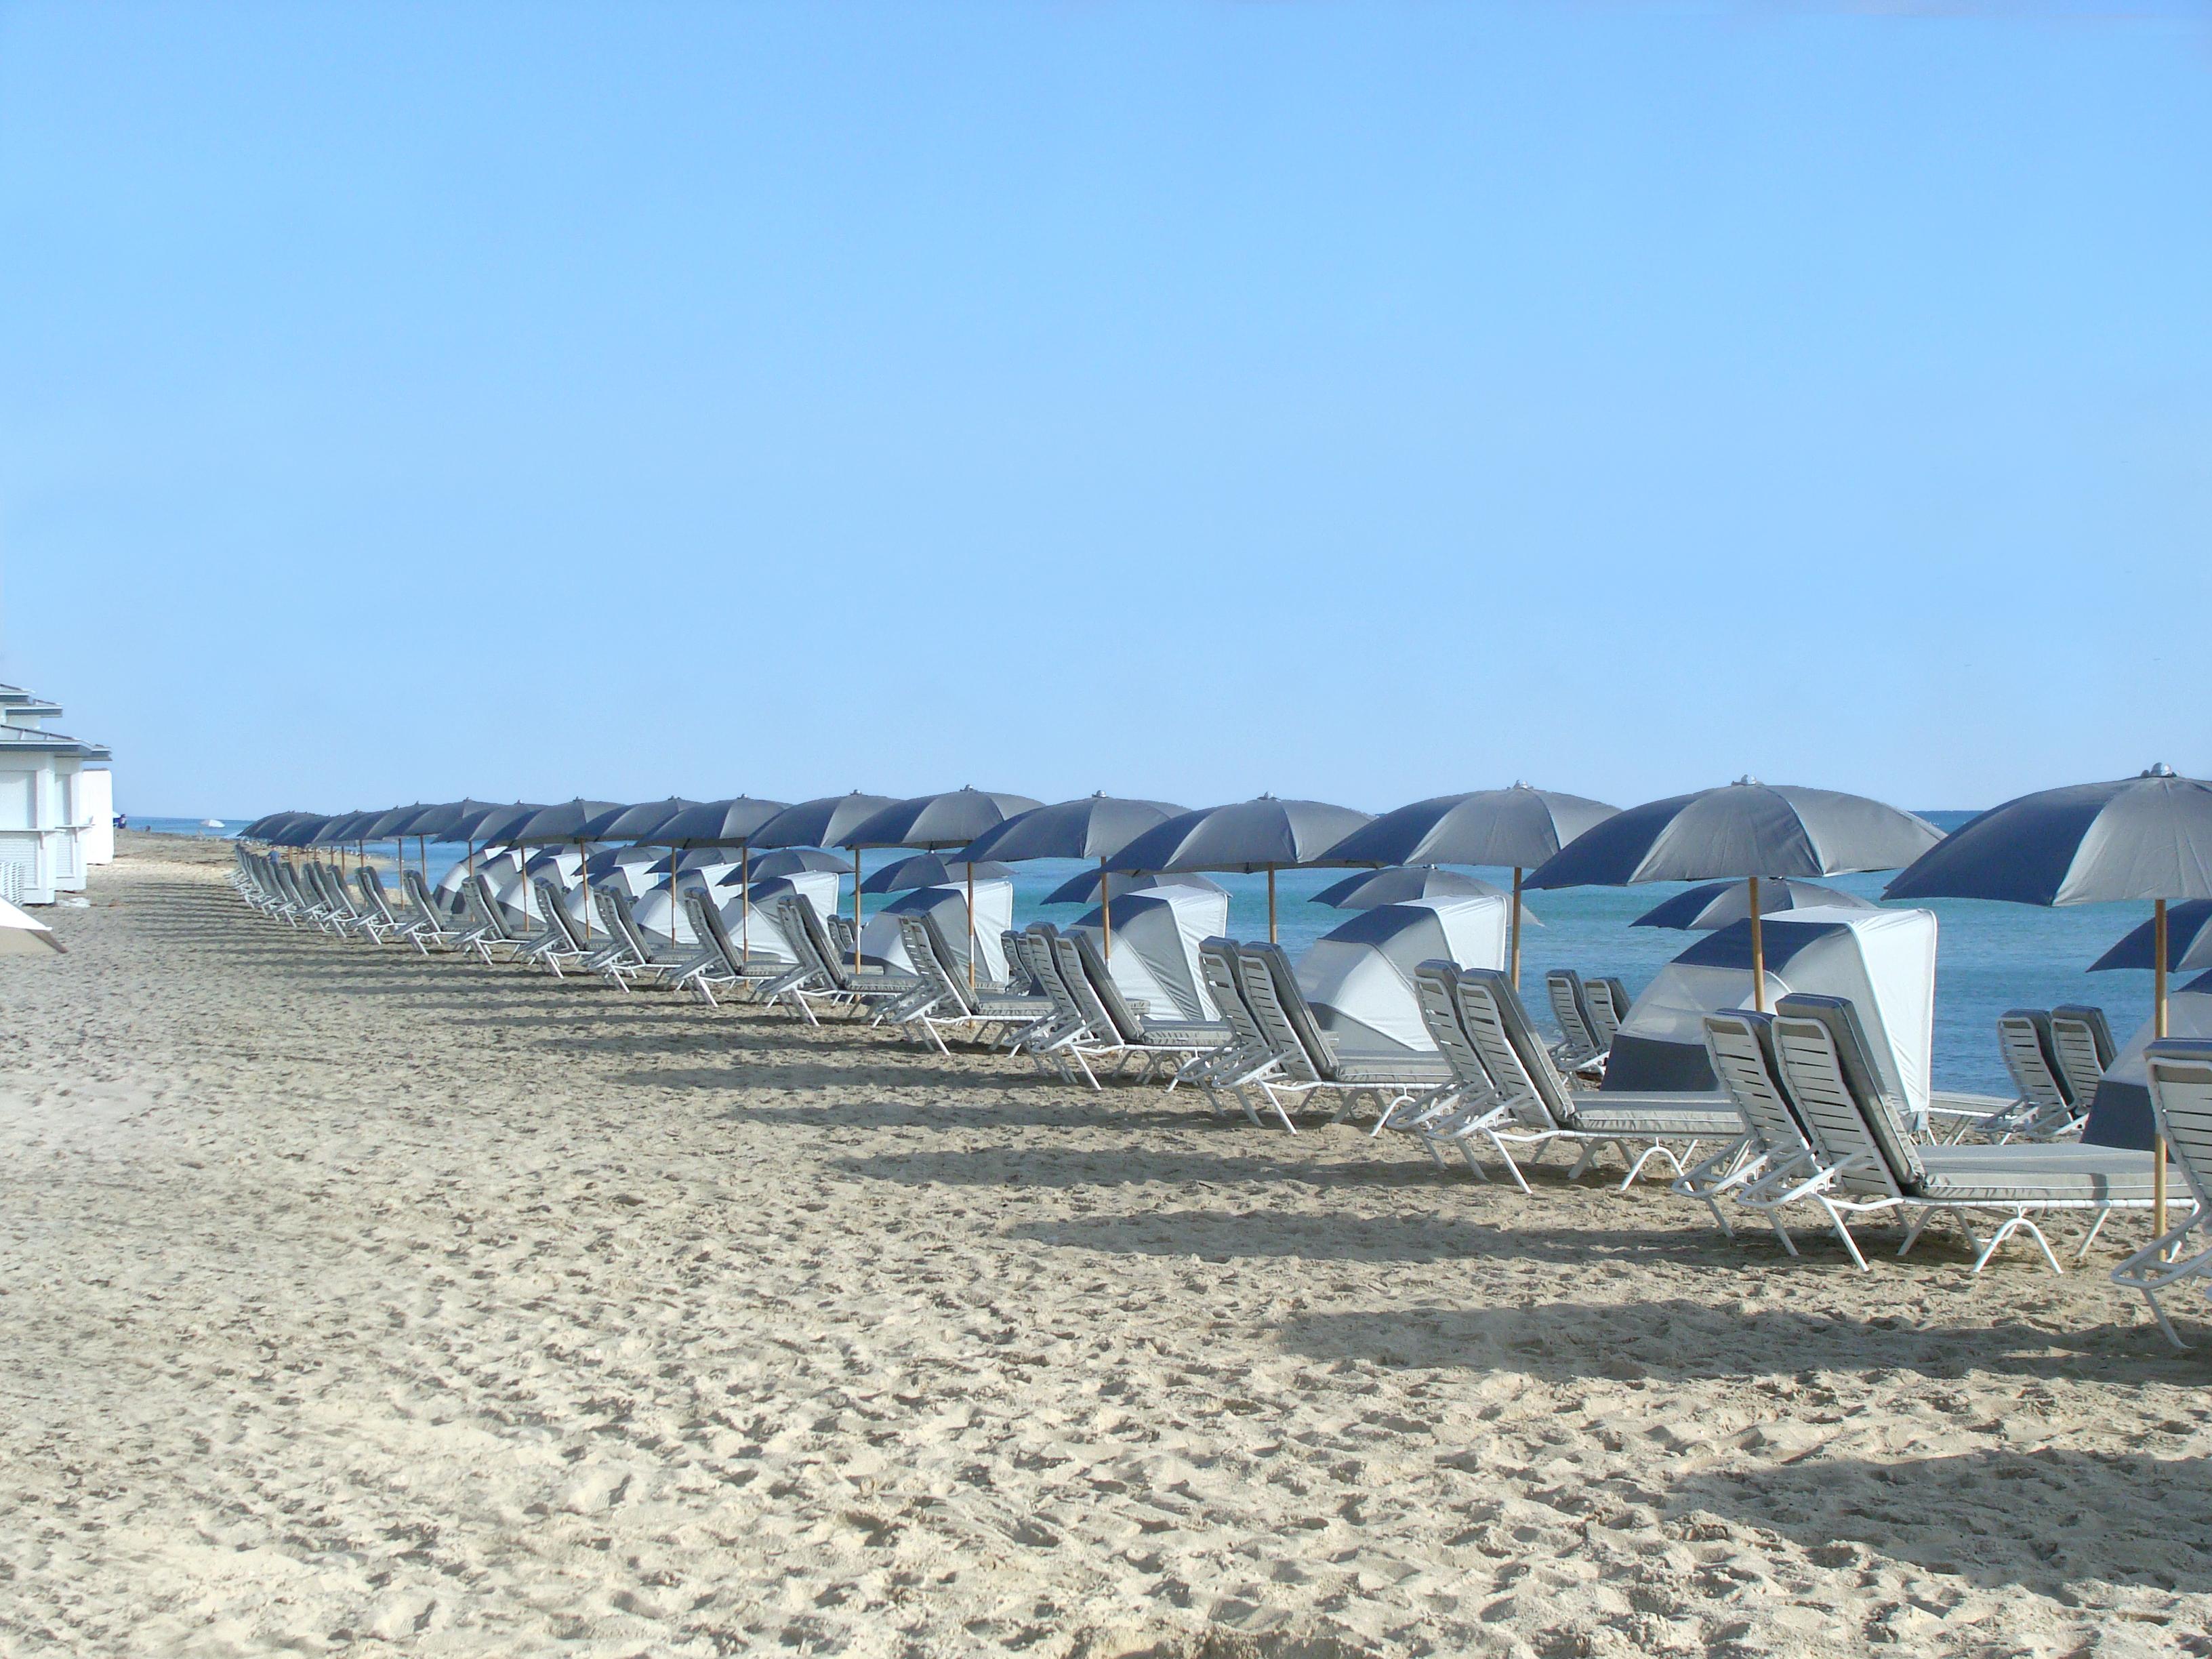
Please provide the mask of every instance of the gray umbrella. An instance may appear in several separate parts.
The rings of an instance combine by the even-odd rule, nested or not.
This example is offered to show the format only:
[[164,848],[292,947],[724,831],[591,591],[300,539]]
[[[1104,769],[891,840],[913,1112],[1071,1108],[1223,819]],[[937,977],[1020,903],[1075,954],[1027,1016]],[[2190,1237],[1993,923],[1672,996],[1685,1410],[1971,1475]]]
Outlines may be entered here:
[[[827,872],[842,874],[848,867],[843,858],[818,848],[776,848],[750,860],[749,872],[751,878],[763,880],[786,877],[803,872]],[[743,884],[747,872],[736,872],[722,880],[721,885]]]
[[1734,784],[1634,806],[1595,825],[1530,874],[1527,885],[1545,888],[1747,878],[1755,1010],[1765,1008],[1764,951],[1759,883],[1761,878],[1804,878],[1893,867],[1910,863],[1942,839],[1942,833],[1923,819],[1865,797],[1802,787],[1765,785],[1747,777]]
[[[749,883],[750,873],[750,839],[786,809],[786,803],[755,799],[743,795],[714,801],[687,803],[640,839],[653,844],[681,848],[738,847],[740,853],[741,881]],[[741,908],[741,963],[749,960],[750,903]],[[674,902],[675,885],[672,876],[669,931],[672,945],[678,945],[678,908]]]
[[[1516,899],[1527,869],[1542,864],[1591,827],[1614,814],[1618,809],[1594,799],[1534,787],[1518,781],[1510,787],[1431,798],[1388,812],[1346,838],[1335,853],[1347,863],[1471,865],[1511,868]],[[1522,909],[1516,904],[1509,947],[1510,976],[1516,988],[1519,983]]]
[[[1112,797],[1098,792],[1089,797],[1035,808],[1007,819],[969,844],[962,855],[969,859],[994,859],[1014,861],[1052,858],[1097,860],[1103,872],[1108,861],[1137,836],[1188,810],[1166,802]],[[1101,902],[1103,951],[1109,961],[1112,951],[1111,902],[1115,891],[1109,884]]]
[[[817,798],[787,807],[761,827],[750,845],[764,848],[827,847],[842,843],[845,836],[884,809],[897,804],[890,798],[854,791],[842,796]],[[860,863],[857,852],[854,859],[855,936],[859,931],[861,899],[859,892]]]
[[[1007,819],[1042,805],[1031,797],[963,787],[959,790],[912,798],[889,805],[836,841],[854,851],[855,967],[859,966],[858,937],[861,918],[860,855],[868,847],[898,847],[934,850],[964,848]],[[973,903],[973,864],[969,877],[968,970],[972,990],[975,978]]]
[[1194,872],[1169,875],[1110,873],[1097,868],[1083,872],[1056,888],[1039,902],[1045,904],[1098,903],[1102,886],[1111,899],[1160,888],[1182,886],[1217,892],[1226,891],[1219,884]]
[[863,884],[863,891],[873,894],[889,894],[928,886],[968,884],[971,890],[975,879],[1011,878],[1014,872],[1011,866],[990,860],[952,861],[935,854],[918,854],[885,866],[868,876]]
[[[1505,890],[1477,877],[1428,865],[1389,867],[1352,874],[1313,896],[1312,902],[1341,908],[1370,908],[1423,897],[1460,896],[1509,897]],[[1536,924],[1536,918],[1530,913],[1525,920]]]
[[[2169,902],[2212,899],[2212,783],[2178,776],[2164,765],[2154,765],[2135,778],[2069,787],[2025,795],[1981,813],[1912,864],[1889,884],[1885,896],[1898,898],[1971,897],[2049,906],[2144,900],[2153,902],[2154,1037],[2166,1035]],[[2147,1140],[2154,1152],[2154,1226],[2165,1231],[2166,1164],[2163,1138],[2154,1120]],[[2126,1130],[2105,1131],[2122,1145]],[[2142,1126],[2133,1126],[2133,1137],[2141,1145]]]
[[[546,806],[507,831],[507,838],[519,848],[532,845],[557,846],[574,845],[580,850],[598,837],[599,828],[630,811],[614,803],[577,799]],[[583,929],[586,939],[591,935],[589,875],[586,870],[583,874]],[[522,883],[525,919],[528,919],[529,880]]]
[[1276,872],[1281,868],[1340,865],[1349,862],[1334,855],[1333,848],[1370,817],[1353,809],[1305,800],[1285,800],[1264,794],[1255,799],[1196,811],[1172,818],[1135,839],[1107,862],[1110,871],[1169,873],[1187,871],[1267,872],[1270,941],[1277,938]]
[[[1750,884],[1748,881],[1705,883],[1675,895],[1635,920],[1630,926],[1705,931],[1721,929],[1750,915]],[[1784,878],[1762,883],[1759,902],[1762,915],[1771,915],[1798,908],[1823,908],[1872,910],[1881,908],[1870,900],[1816,883]]]
[[[2168,974],[2212,968],[2212,901],[2187,901],[2168,907],[2165,966]],[[2157,925],[2155,916],[2136,926],[2090,966],[2089,972],[2125,969],[2155,970],[2157,957],[2155,937]]]

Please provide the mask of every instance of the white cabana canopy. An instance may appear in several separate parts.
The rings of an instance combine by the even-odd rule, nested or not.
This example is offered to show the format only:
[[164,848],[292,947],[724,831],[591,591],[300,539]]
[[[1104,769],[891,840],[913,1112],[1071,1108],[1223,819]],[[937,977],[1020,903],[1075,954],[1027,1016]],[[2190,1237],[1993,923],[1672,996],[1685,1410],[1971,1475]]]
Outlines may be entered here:
[[[779,962],[796,961],[769,914],[775,900],[795,894],[812,906],[818,916],[826,917],[837,906],[839,879],[834,872],[808,872],[755,881],[750,893],[756,909],[748,924],[743,889],[714,885],[710,869],[684,872],[679,878],[683,892],[703,889],[716,907],[733,942],[743,941],[748,955]],[[641,929],[652,937],[668,938],[671,906],[675,909],[675,938],[679,945],[700,945],[686,910],[672,896],[665,878],[634,906],[634,913]]]
[[[1220,1017],[1204,984],[1197,951],[1202,940],[1225,933],[1230,899],[1225,889],[1185,886],[1164,886],[1117,896],[1112,902],[1112,950],[1106,958],[1114,983],[1126,999],[1143,1000],[1153,1019],[1215,1020]],[[1104,918],[1101,909],[1093,907],[1069,931],[1087,933],[1104,951]]]
[[1420,962],[1446,958],[1465,968],[1504,968],[1512,900],[1504,895],[1430,896],[1376,907],[1356,915],[1310,945],[1297,964],[1297,978],[1323,1030],[1335,1034],[1344,1054],[1435,1052],[1420,1012],[1413,976]]
[[[2146,1020],[2116,1056],[2098,1086],[2082,1135],[2085,1143],[2149,1149],[2155,1125],[2148,1097],[2146,1051],[2154,1036],[2154,1021]],[[2166,1035],[2172,1037],[2212,1037],[2212,973],[2207,973],[2168,993]]]
[[[1855,1004],[1884,1080],[1917,1118],[1926,1111],[1929,1097],[1937,929],[1936,916],[1924,910],[1807,908],[1764,918],[1765,1000],[1768,1008],[1791,992],[1844,997]],[[1613,1042],[1602,1087],[1613,1091],[1711,1090],[1717,1086],[1706,1056],[1703,1022],[1707,1012],[1753,1007],[1750,923],[1740,920],[1705,937],[1674,958],[1635,1000]]]
[[[865,923],[860,939],[862,963],[906,973],[913,970],[899,933],[897,918],[902,915],[934,914],[959,971],[965,973],[968,922],[965,885],[936,885],[913,890],[890,901]],[[1012,925],[1013,883],[1005,878],[975,882],[976,960],[978,981],[1002,984],[1006,977],[1005,951],[1000,933]]]

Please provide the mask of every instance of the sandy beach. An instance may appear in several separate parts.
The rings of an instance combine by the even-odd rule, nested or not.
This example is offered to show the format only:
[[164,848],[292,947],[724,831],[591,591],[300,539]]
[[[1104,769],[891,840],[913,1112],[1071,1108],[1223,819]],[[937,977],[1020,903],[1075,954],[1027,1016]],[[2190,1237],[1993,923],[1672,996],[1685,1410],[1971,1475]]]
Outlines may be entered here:
[[1823,1243],[1793,1264],[1771,1240],[1730,1243],[1656,1183],[1626,1194],[1543,1178],[1534,1198],[1435,1171],[1416,1148],[1336,1127],[1292,1137],[1212,1118],[1201,1099],[1130,1085],[1094,1097],[996,1057],[943,1059],[882,1035],[292,933],[252,915],[223,884],[228,848],[135,836],[81,908],[47,911],[69,954],[0,961],[6,1007],[0,1299],[9,1337],[0,1474],[0,1654],[856,1654],[1178,1655],[1826,1653],[1887,1644],[1924,1654],[2212,1653],[2210,1330],[2200,1299],[2176,1299],[2197,1352],[2176,1355],[2104,1274],[2142,1222],[2061,1279],[2019,1247],[1977,1280],[1948,1239],[1861,1274]]

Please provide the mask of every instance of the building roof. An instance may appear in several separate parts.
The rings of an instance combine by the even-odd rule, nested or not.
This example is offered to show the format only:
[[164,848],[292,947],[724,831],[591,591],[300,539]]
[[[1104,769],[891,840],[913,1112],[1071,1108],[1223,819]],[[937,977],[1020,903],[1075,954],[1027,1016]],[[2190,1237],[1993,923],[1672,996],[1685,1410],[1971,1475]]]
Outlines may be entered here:
[[59,732],[0,724],[0,754],[12,750],[72,755],[87,761],[111,761],[112,754],[106,747],[81,740]]

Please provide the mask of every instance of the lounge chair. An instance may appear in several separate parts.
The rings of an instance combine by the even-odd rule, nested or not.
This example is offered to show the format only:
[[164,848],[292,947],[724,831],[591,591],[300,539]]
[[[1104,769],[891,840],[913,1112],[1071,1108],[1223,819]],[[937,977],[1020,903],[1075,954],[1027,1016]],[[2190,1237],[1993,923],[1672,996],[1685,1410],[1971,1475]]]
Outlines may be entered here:
[[1592,976],[1583,981],[1583,997],[1592,1036],[1601,1050],[1609,1052],[1614,1039],[1632,1004],[1623,981],[1613,976]]
[[[2184,1282],[2212,1275],[2212,1249],[2199,1232],[2212,1218],[2212,1042],[2198,1038],[2154,1041],[2146,1052],[2146,1070],[2153,1111],[2174,1164],[2179,1169],[2194,1206],[2189,1216],[2112,1270],[2113,1283],[2142,1294],[2161,1331],[2177,1348],[2185,1348],[2159,1299],[2160,1294]],[[2185,1252],[2182,1246],[2193,1243],[2197,1248]]]
[[950,1053],[942,1034],[947,1030],[981,1039],[990,1033],[1026,1032],[1054,1012],[1050,998],[1007,996],[1000,993],[968,989],[964,966],[934,926],[933,916],[902,914],[896,917],[901,939],[909,960],[917,966],[917,989],[884,1008],[881,1021],[923,1036],[942,1053]]
[[830,1006],[859,1007],[872,1000],[892,1001],[921,989],[923,982],[916,975],[865,971],[856,974],[838,958],[814,907],[800,896],[788,895],[776,901],[769,913],[795,959],[796,965],[761,988],[763,1000],[788,1002],[811,1024],[818,1024],[811,1006],[816,1000]]
[[2102,1007],[2088,1005],[2063,1005],[2051,1010],[2051,1021],[2053,1056],[2058,1079],[2074,1103],[2076,1130],[2085,1121],[2104,1075],[2114,1061],[2116,1049],[2111,1028]]
[[427,956],[433,947],[447,950],[462,949],[462,941],[469,930],[456,925],[453,918],[440,910],[422,872],[412,869],[402,872],[402,889],[416,924],[407,937]]
[[633,979],[662,980],[690,973],[716,959],[713,952],[673,951],[650,939],[638,923],[629,893],[617,884],[606,883],[592,889],[592,899],[611,944],[609,948],[595,953],[585,965],[627,992]]
[[1468,969],[1459,975],[1455,993],[1462,1024],[1502,1099],[1539,1145],[1562,1139],[1581,1146],[1582,1153],[1568,1178],[1579,1178],[1609,1146],[1619,1152],[1629,1166],[1621,1185],[1625,1190],[1653,1158],[1663,1159],[1680,1176],[1704,1141],[1736,1141],[1745,1132],[1742,1120],[1726,1092],[1588,1092],[1574,1091],[1554,1066],[1509,979],[1497,969]]
[[1374,1128],[1399,1127],[1418,1135],[1439,1168],[1447,1167],[1445,1151],[1456,1149],[1472,1174],[1486,1183],[1490,1176],[1476,1156],[1476,1143],[1486,1143],[1498,1155],[1516,1186],[1525,1194],[1530,1190],[1510,1148],[1515,1144],[1540,1149],[1553,1136],[1549,1129],[1528,1130],[1491,1076],[1461,1018],[1458,999],[1459,964],[1445,959],[1431,959],[1416,966],[1414,981],[1417,1003],[1427,1030],[1455,1076],[1452,1086],[1435,1091],[1416,1113],[1386,1112]]
[[583,966],[596,952],[577,927],[568,909],[564,896],[550,877],[540,875],[532,882],[550,925],[545,932],[518,951],[514,959],[527,965],[543,965],[556,978],[563,978],[562,964]]
[[[2065,1144],[1933,1145],[1915,1142],[1903,1108],[1883,1089],[1856,1010],[1846,999],[1792,993],[1778,1004],[1773,1027],[1780,1073],[1810,1133],[1833,1166],[1821,1200],[1843,1231],[1843,1213],[1893,1212],[1909,1223],[1899,1255],[1908,1252],[1928,1225],[1942,1216],[1950,1218],[1977,1248],[1976,1273],[2014,1232],[2033,1237],[2054,1273],[2063,1270],[2033,1216],[2056,1211],[2081,1211],[2097,1217],[2080,1251],[2084,1257],[2113,1208],[2148,1206],[2154,1176],[2148,1152]],[[1985,1242],[1975,1231],[1969,1217],[1977,1211],[1997,1212],[2006,1218]],[[1850,1243],[1854,1258],[1865,1266],[1855,1243]]]
[[372,935],[379,943],[410,938],[421,925],[413,919],[402,917],[392,907],[379,870],[365,864],[356,873],[356,884],[368,913],[368,924]]
[[1604,1049],[1594,1032],[1580,977],[1573,969],[1553,969],[1546,976],[1547,995],[1555,1022],[1561,1033],[1560,1041],[1548,1048],[1551,1058],[1564,1072],[1575,1072],[1603,1060]]
[[699,954],[678,971],[672,981],[672,989],[690,991],[710,1006],[719,1006],[714,988],[727,986],[743,988],[752,993],[788,974],[792,964],[764,957],[754,957],[730,938],[723,917],[707,889],[696,885],[678,889],[678,898],[690,920],[696,937],[706,943]]
[[1344,1120],[1363,1096],[1374,1100],[1378,1117],[1388,1115],[1397,1107],[1455,1085],[1450,1063],[1443,1055],[1376,1049],[1345,1051],[1340,1037],[1324,1030],[1299,985],[1288,955],[1278,944],[1239,945],[1236,956],[1245,1002],[1280,1066],[1251,1080],[1267,1099],[1285,1127],[1295,1131],[1287,1108],[1328,1092],[1341,1097],[1331,1121]]
[[[1261,1027],[1246,997],[1239,961],[1239,947],[1235,941],[1218,937],[1202,940],[1200,948],[1200,974],[1211,997],[1231,1032],[1231,1041],[1210,1054],[1185,1079],[1200,1087],[1218,1115],[1224,1110],[1221,1096],[1225,1093],[1256,1127],[1265,1123],[1245,1091],[1261,1079],[1283,1072],[1287,1058]],[[1294,1129],[1285,1115],[1283,1127]]]
[[2077,1127],[2079,1117],[2072,1095],[2058,1071],[2050,1013],[2040,1009],[2016,1008],[2000,1015],[1997,1023],[2000,1052],[2016,1092],[2013,1103],[1982,1118],[1962,1118],[1954,1140],[1973,1128],[1999,1145],[2016,1138],[2035,1140],[2052,1139]]
[[[1791,1256],[1799,1253],[1782,1216],[1786,1205],[1804,1200],[1817,1202],[1827,1184],[1827,1167],[1784,1081],[1775,1048],[1771,1014],[1736,1010],[1707,1014],[1704,1024],[1709,1063],[1746,1124],[1745,1138],[1686,1172],[1673,1183],[1672,1190],[1705,1203],[1727,1236],[1735,1233],[1718,1200],[1727,1195],[1764,1217]],[[1848,1249],[1856,1249],[1832,1212],[1830,1218]]]
[[1119,1042],[1146,1059],[1145,1077],[1153,1075],[1157,1062],[1173,1060],[1176,1071],[1168,1085],[1170,1092],[1189,1064],[1215,1052],[1231,1040],[1232,1033],[1226,1021],[1153,1018],[1149,1008],[1129,1001],[1112,978],[1109,965],[1090,933],[1079,932],[1059,942],[1068,944],[1081,970],[1081,978]]

